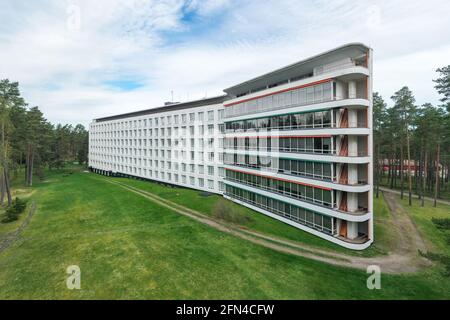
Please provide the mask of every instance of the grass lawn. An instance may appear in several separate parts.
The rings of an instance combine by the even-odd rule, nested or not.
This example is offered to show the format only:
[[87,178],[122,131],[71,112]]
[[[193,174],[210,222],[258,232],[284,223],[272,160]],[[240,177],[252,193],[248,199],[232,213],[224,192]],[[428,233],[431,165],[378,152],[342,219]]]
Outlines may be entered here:
[[[326,264],[274,251],[228,235],[173,212],[138,195],[106,182],[95,175],[81,172],[68,175],[61,172],[50,173],[46,181],[37,183],[30,198],[37,202],[37,210],[31,222],[13,246],[0,254],[0,299],[48,299],[52,298],[61,299],[238,299],[372,299],[415,299],[450,298],[450,280],[442,277],[440,268],[434,267],[413,275],[382,275],[382,290],[371,291],[366,288],[367,273],[361,271],[331,266]],[[70,265],[80,265],[82,291],[71,291],[66,288],[66,268]],[[206,210],[208,203],[199,203]]]
[[404,207],[408,209],[416,224],[419,230],[424,236],[427,245],[432,251],[450,256],[450,232],[440,229],[438,229],[432,221],[433,218],[440,219],[447,218],[445,219],[450,219],[450,206],[438,203],[436,208],[433,207],[432,201],[425,201],[425,206],[421,208],[420,200],[413,199],[413,206],[409,208],[407,195],[401,200]]
[[[19,188],[21,187],[12,189],[12,198],[20,197],[19,198],[27,201],[27,209],[24,214],[20,215],[18,220],[10,223],[1,223],[1,222],[6,216],[4,208],[0,207],[0,239],[1,239],[3,235],[7,234],[16,230],[22,224],[26,217],[28,212],[28,208],[30,207],[30,197],[33,191],[28,188]],[[5,202],[7,201],[5,197]]]
[[[299,231],[298,229],[230,201],[231,205],[239,212],[243,215],[250,217],[251,221],[245,225],[245,227],[262,233],[299,242],[334,251],[361,256],[373,256],[379,254],[387,254],[389,247],[389,240],[386,228],[388,224],[389,212],[383,199],[375,199],[374,210],[376,213],[375,233],[376,243],[368,249],[363,251],[356,251],[347,249],[327,241],[305,232]],[[213,195],[207,197],[203,196],[201,192],[195,190],[138,180],[121,178],[113,178],[113,180],[153,193],[163,198],[210,216],[216,203],[224,197]]]

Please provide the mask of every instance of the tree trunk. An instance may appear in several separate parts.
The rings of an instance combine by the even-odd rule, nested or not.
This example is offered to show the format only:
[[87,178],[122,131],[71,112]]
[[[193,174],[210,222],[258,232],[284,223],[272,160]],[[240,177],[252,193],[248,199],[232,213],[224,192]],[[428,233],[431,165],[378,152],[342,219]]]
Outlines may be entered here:
[[31,148],[30,161],[28,179],[28,186],[31,187],[32,185],[33,180],[33,176],[34,158],[34,150],[32,146]]
[[7,156],[7,152],[5,136],[5,124],[3,120],[2,122],[1,128],[2,136],[2,146],[3,150],[1,162],[2,162],[3,172],[3,176],[2,180],[4,185],[4,189],[8,200],[8,206],[12,205],[12,200],[10,187],[8,174],[7,169],[7,161],[6,163]]
[[404,158],[403,149],[403,145],[401,145],[400,150],[400,174],[401,192],[401,199],[405,198],[404,197]]
[[419,157],[419,164],[418,169],[416,175],[416,182],[415,180],[416,186],[416,192],[418,196],[419,199],[422,199],[423,195],[422,185],[423,183],[423,170],[424,164],[423,159],[424,161],[424,155],[423,141],[422,141],[420,154]]
[[412,180],[410,167],[411,163],[410,143],[409,138],[409,134],[408,129],[406,133],[407,143],[407,152],[408,162],[407,166],[408,178],[408,184],[409,190],[408,188],[409,193],[409,197],[408,202],[411,207],[412,205]]
[[377,161],[376,165],[378,166],[376,168],[377,176],[376,195],[376,198],[379,198],[379,194],[380,176],[380,144],[378,144],[377,147]]
[[391,158],[390,160],[388,155],[388,175],[387,180],[388,178],[387,185],[390,186],[391,182]]
[[4,178],[5,188],[8,202],[8,206],[10,206],[12,203],[12,199],[10,186],[8,172],[6,168],[4,168],[4,174],[3,172]]
[[424,207],[425,195],[426,184],[427,176],[427,155],[428,155],[426,151],[425,152],[425,156],[424,163],[423,174],[424,174],[422,178],[422,191],[421,206]]
[[416,152],[414,162],[414,191],[416,195],[419,195],[419,189],[418,184],[419,186],[419,180],[418,180],[420,169],[422,158],[422,150],[418,155]]
[[28,172],[30,157],[29,149],[29,145],[27,145],[26,155],[25,172],[25,184],[28,185]]
[[436,166],[435,171],[436,176],[435,180],[435,184],[434,203],[434,207],[438,206],[437,205],[437,200],[439,184],[439,170],[440,152],[440,143],[438,143],[437,147]]
[[0,204],[3,205],[4,205],[5,193],[5,189],[4,178],[3,173],[1,173],[0,182]]

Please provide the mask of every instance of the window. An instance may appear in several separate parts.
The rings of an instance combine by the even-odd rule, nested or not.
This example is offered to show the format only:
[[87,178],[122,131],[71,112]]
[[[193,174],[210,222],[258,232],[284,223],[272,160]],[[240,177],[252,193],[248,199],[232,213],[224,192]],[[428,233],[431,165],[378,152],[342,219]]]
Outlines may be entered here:
[[311,87],[307,87],[307,103],[313,103],[314,101],[314,91],[315,91],[313,86],[309,86]]
[[204,141],[201,137],[201,139],[198,139],[199,149],[199,150],[203,150],[204,146]]
[[331,138],[324,138],[323,141],[323,153],[331,153]]
[[208,175],[213,176],[214,176],[214,167],[212,166],[208,166]]
[[214,121],[214,111],[208,111],[208,121]]
[[329,179],[331,179],[331,164],[323,164],[323,177]]
[[314,114],[314,127],[322,127],[323,121],[323,113],[321,112],[317,112],[315,113]]
[[[264,129],[267,130],[277,129],[282,130],[290,130],[294,128],[303,129],[315,127],[331,127],[331,111],[310,112],[301,114],[294,114],[279,116],[274,116],[265,118],[251,119],[240,121],[235,121],[230,123],[226,123],[226,131],[231,132],[258,130]],[[225,129],[219,127],[220,131]]]

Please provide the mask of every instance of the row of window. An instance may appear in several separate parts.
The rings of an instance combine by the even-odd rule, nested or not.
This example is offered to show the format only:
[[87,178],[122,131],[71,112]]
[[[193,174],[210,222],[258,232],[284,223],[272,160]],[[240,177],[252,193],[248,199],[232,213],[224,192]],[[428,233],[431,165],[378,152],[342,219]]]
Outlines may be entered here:
[[326,83],[315,85],[288,91],[259,98],[232,105],[225,108],[225,117],[227,118],[239,116],[243,115],[280,109],[288,107],[305,105],[329,101],[332,101],[332,81]]
[[331,137],[263,137],[249,137],[241,138],[234,137],[236,138],[226,138],[224,142],[224,149],[245,150],[277,152],[311,153],[326,154],[332,153],[332,141]]
[[[190,138],[191,139],[182,138],[180,139],[122,139],[106,140],[99,143],[93,143],[91,140],[90,150],[94,151],[97,150],[106,151],[109,153],[122,153],[132,149],[137,147],[140,148],[154,148],[162,147],[173,148],[180,147],[184,148],[188,147],[192,149],[196,147],[200,149],[204,148],[205,144],[210,148],[216,147],[215,142],[217,141],[220,148],[223,146],[223,138],[216,139],[212,138],[202,138],[198,139]],[[112,150],[112,152],[108,151]],[[124,147],[126,148],[119,148]]]
[[280,173],[311,178],[329,181],[333,180],[332,179],[331,163],[315,162],[297,160],[285,159],[261,156],[234,154],[224,154],[224,164],[228,165],[259,169],[268,169],[272,172]]
[[316,187],[285,181],[278,180],[273,178],[259,176],[241,172],[226,170],[226,177],[228,180],[251,186],[261,189],[270,191],[294,198],[329,207],[333,207],[332,200],[332,190],[326,190]]
[[284,115],[238,121],[228,122],[225,124],[226,132],[240,132],[264,130],[293,130],[317,128],[330,128],[332,123],[331,116],[331,110],[327,111],[321,111],[315,112]]
[[[122,138],[149,137],[159,137],[157,136],[166,137],[175,137],[182,136],[184,137],[188,135],[194,136],[196,131],[194,126],[187,127],[181,127],[181,131],[179,127],[170,127],[166,128],[154,129],[145,129],[123,130],[99,131],[92,130],[90,136],[91,140],[95,141],[99,139],[112,138]],[[217,127],[213,124],[209,124],[207,128],[208,135],[214,135],[215,128],[219,129],[220,133],[224,133],[225,128],[224,124],[219,124]],[[200,124],[197,128],[197,135],[205,135],[205,126]]]
[[[188,185],[192,187],[196,187],[205,188],[205,178],[196,178],[192,176],[180,175],[176,173],[175,174],[150,170],[139,168],[128,167],[124,167],[122,171],[124,175],[125,174],[142,177],[150,179],[164,180],[169,183],[180,183]],[[207,188],[213,190],[215,187],[215,181],[208,178],[207,183]],[[223,182],[218,182],[219,190],[224,192],[224,186]],[[181,176],[181,181],[179,180]],[[197,180],[197,185],[195,184]]]
[[[203,175],[205,174],[205,165],[200,165],[189,164],[182,163],[180,167],[180,163],[173,163],[172,167],[172,162],[156,161],[154,163],[150,161],[150,167],[154,169],[169,170],[178,171],[188,173]],[[129,172],[126,170],[130,170],[138,172],[141,174],[143,169],[146,175],[147,168],[142,168],[124,165],[114,165],[113,167],[114,171],[123,172]],[[215,166],[207,166],[207,173],[210,177],[215,175]],[[225,177],[225,169],[219,166],[219,177]],[[150,169],[149,172],[153,172]]]
[[[156,158],[177,161],[184,160],[194,162],[215,162],[216,157],[214,152],[198,152],[190,151],[181,151],[175,150],[172,154],[172,151],[167,151],[167,153],[163,150],[155,150],[154,154],[151,149],[148,156],[152,159],[148,159],[149,163],[152,163],[153,160],[157,162],[159,160],[153,159]],[[142,165],[147,166],[147,158],[139,158],[143,156],[146,157],[146,152],[135,155],[136,157],[111,155],[102,153],[90,153],[90,163],[103,162],[115,163],[132,164],[142,166]],[[220,163],[223,162],[224,153],[218,153],[218,160]]]
[[226,194],[230,197],[250,204],[275,214],[288,219],[330,235],[335,233],[335,224],[332,220],[333,218],[287,203],[267,197],[247,191],[242,189],[227,185],[226,188]]
[[[175,115],[164,116],[152,118],[131,120],[124,120],[116,122],[110,123],[104,122],[94,123],[91,125],[91,129],[108,130],[116,130],[132,128],[153,127],[163,126],[168,125],[172,125],[172,118],[173,120],[173,124],[176,125],[180,124],[180,119],[182,124],[188,123],[194,123],[196,120],[201,122],[205,121],[205,112],[201,111],[203,112],[194,113]],[[211,111],[207,111],[207,121],[214,121],[215,117],[214,110],[209,110]],[[222,110],[218,110],[218,119],[220,120],[224,118],[224,110],[220,109]]]

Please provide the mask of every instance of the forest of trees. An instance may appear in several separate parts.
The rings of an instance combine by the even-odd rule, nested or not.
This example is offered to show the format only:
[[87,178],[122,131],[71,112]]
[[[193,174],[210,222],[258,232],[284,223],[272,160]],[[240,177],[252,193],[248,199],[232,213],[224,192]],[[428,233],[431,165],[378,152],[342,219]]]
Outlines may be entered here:
[[[436,90],[441,96],[442,105],[434,106],[428,102],[418,107],[413,94],[408,87],[403,87],[392,95],[393,107],[388,108],[384,100],[378,93],[374,93],[374,161],[375,193],[378,198],[380,185],[400,189],[402,199],[406,192],[411,206],[412,194],[418,195],[424,206],[424,196],[434,197],[434,203],[436,207],[436,200],[449,191],[450,145],[450,65],[437,70],[438,76],[434,81]],[[408,164],[412,166],[408,169]]]
[[21,174],[27,187],[33,185],[33,175],[43,178],[45,168],[61,168],[68,162],[76,162],[86,165],[88,157],[88,131],[81,125],[53,125],[46,119],[38,107],[29,107],[20,92],[18,83],[7,80],[0,80],[0,137],[1,141],[0,148],[0,204],[9,206],[12,202],[11,191],[11,178],[18,178]]

